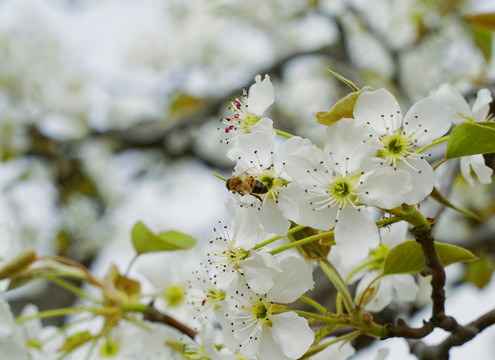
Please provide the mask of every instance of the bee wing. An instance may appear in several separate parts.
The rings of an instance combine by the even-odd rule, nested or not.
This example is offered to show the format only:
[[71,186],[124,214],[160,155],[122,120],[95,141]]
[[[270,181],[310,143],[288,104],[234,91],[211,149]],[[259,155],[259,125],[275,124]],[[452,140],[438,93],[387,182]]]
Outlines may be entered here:
[[260,173],[259,172],[256,168],[257,167],[252,167],[245,170],[238,174],[236,174],[235,175],[236,171],[234,171],[235,176],[244,177],[258,177],[256,176]]

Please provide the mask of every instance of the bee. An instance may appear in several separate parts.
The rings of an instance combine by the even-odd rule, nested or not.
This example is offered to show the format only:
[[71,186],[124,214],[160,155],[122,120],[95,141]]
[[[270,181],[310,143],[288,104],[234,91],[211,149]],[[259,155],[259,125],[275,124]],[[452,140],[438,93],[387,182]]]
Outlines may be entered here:
[[248,170],[236,176],[227,179],[226,184],[227,189],[233,192],[233,193],[237,193],[243,196],[248,194],[253,196],[263,202],[263,201],[260,195],[268,192],[268,188],[264,183],[252,176],[248,174]]

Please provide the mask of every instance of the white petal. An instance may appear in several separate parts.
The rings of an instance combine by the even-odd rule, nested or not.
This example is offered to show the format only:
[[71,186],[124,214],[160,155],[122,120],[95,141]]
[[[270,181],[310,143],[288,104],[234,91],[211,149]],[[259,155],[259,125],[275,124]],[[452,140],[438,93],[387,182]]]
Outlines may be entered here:
[[312,276],[312,272],[305,262],[305,261],[298,257],[291,256],[281,261],[280,265],[282,272],[274,274],[274,286],[269,291],[267,295],[267,299],[274,302],[287,304],[293,302],[313,287],[314,284]]
[[376,226],[373,218],[369,210],[363,207],[357,209],[348,205],[341,212],[334,232],[336,244],[335,249],[343,258],[351,260],[363,258],[367,256],[370,249],[376,247],[379,242],[378,230]]
[[407,222],[403,221],[392,225],[387,227],[382,228],[379,230],[381,241],[383,244],[390,248],[394,247],[405,241],[408,233],[407,232],[409,226]]
[[[372,299],[366,304],[365,309],[369,311],[377,312],[381,310],[391,303],[393,293],[391,284],[388,277],[384,277],[379,280],[374,282],[372,286],[376,288],[375,293]],[[358,286],[356,290],[357,294],[362,295],[362,292],[366,290],[371,282],[379,275],[377,271],[373,271],[368,273],[363,277]]]
[[363,159],[369,157],[373,157],[377,149],[370,146],[371,141],[370,137],[371,131],[365,123],[351,119],[344,118],[328,127],[326,132],[327,140],[324,150],[325,153],[329,154],[332,161],[339,170],[339,174],[346,174],[353,175],[361,171],[361,164]]
[[373,170],[361,176],[359,185],[355,188],[358,193],[358,197],[359,201],[367,205],[375,206],[386,209],[391,209],[400,205],[404,202],[401,193],[408,193],[412,187],[409,173],[403,170],[395,169],[389,166],[385,166]]
[[306,146],[311,146],[312,144],[309,139],[304,139],[298,136],[294,136],[283,143],[278,150],[275,157],[274,161],[274,165],[276,170],[275,172],[276,176],[283,177],[282,171],[285,166],[285,164],[293,153],[302,148]]
[[249,90],[247,102],[248,110],[254,114],[258,116],[262,116],[265,111],[274,101],[274,91],[269,76],[265,74],[265,78],[261,82],[261,76],[257,75],[255,78],[255,84],[252,85]]
[[263,226],[266,231],[276,234],[280,236],[285,236],[290,227],[290,223],[283,215],[277,204],[274,199],[266,199],[263,204],[259,213],[259,220]]
[[[333,344],[326,347],[325,349],[310,357],[310,360],[347,360],[355,354],[355,350],[349,342],[338,342]],[[335,337],[327,337],[320,342],[320,344],[324,344],[324,343],[332,341],[336,339]]]
[[300,225],[310,226],[310,227],[321,230],[329,230],[334,227],[338,209],[337,206],[328,207],[324,207],[320,209],[317,209],[317,205],[312,205],[317,201],[322,201],[329,196],[324,195],[320,197],[316,197],[308,192],[308,193],[303,192],[299,199],[299,217],[296,222]]
[[273,286],[276,273],[280,273],[282,270],[272,255],[262,252],[256,252],[245,260],[240,261],[239,264],[244,272],[246,281],[255,293],[263,294],[267,293],[269,289]]
[[273,324],[271,329],[272,335],[275,341],[280,347],[285,355],[286,355],[291,359],[296,359],[302,356],[311,346],[314,340],[314,334],[307,322],[307,320],[299,316],[294,312],[286,312],[271,316]]
[[303,190],[296,182],[292,182],[279,190],[278,205],[282,212],[285,218],[296,222],[299,217],[299,198],[302,194]]
[[236,246],[246,250],[249,250],[261,241],[269,238],[271,234],[267,233],[262,227],[259,221],[259,211],[254,207],[245,206],[241,207],[234,199],[230,198],[226,201],[226,206],[230,224],[233,230],[232,236]]
[[403,125],[404,131],[407,136],[411,135],[410,140],[416,146],[421,147],[429,144],[434,140],[442,136],[450,129],[452,113],[450,109],[441,101],[433,97],[429,97],[415,103],[410,109],[404,118]]
[[492,182],[491,178],[493,170],[485,165],[484,157],[480,154],[462,157],[461,156],[460,163],[460,167],[461,173],[465,180],[472,186],[475,184],[471,175],[471,168],[475,173],[479,181],[483,184],[488,184]]
[[486,121],[487,116],[489,111],[489,105],[492,101],[491,92],[487,89],[480,89],[477,94],[477,98],[473,106],[472,111],[472,119],[477,122]]
[[327,159],[323,151],[313,146],[306,146],[294,153],[287,161],[285,168],[286,171],[293,180],[297,181],[302,188],[312,187],[316,184],[322,185],[328,183],[329,176],[324,172],[328,170],[326,164]]
[[[288,357],[283,353],[281,348],[279,344],[277,344],[273,337],[272,333],[270,328],[264,328],[261,333],[259,337],[259,357],[256,357],[256,359],[284,360],[292,360],[292,358]],[[243,356],[245,351],[242,351]]]
[[480,154],[476,155],[472,155],[471,158],[471,166],[481,184],[488,184],[492,182],[491,175],[492,177],[493,169],[485,165],[485,161],[483,155]]
[[402,117],[399,104],[391,93],[384,89],[380,89],[372,92],[364,91],[358,98],[353,109],[354,118],[359,121],[368,124],[374,131],[378,135],[383,135],[387,133],[392,133],[399,128],[402,123]]
[[399,299],[402,301],[411,301],[415,300],[418,291],[418,287],[412,275],[407,274],[402,274],[398,275],[389,275],[393,287],[397,294]]
[[255,169],[257,173],[261,173],[264,169],[268,168],[272,165],[272,161],[274,148],[274,135],[263,131],[258,131],[244,135],[240,137],[236,147],[237,155],[235,159],[236,163],[234,174],[237,175],[249,169]]
[[266,117],[262,117],[261,119],[254,124],[249,127],[249,132],[254,133],[252,132],[259,131],[263,131],[270,134],[273,136],[277,135],[276,134],[273,128],[273,123],[272,119]]
[[452,121],[457,124],[467,121],[465,117],[471,117],[471,111],[467,102],[460,92],[450,84],[445,83],[440,86],[438,90],[431,95],[438,98],[443,102],[451,109],[452,113]]
[[407,162],[415,168],[413,169],[402,161],[397,163],[397,168],[405,171],[409,173],[412,187],[410,191],[404,194],[402,198],[406,204],[415,204],[421,201],[432,192],[435,180],[434,172],[430,164],[426,160],[422,159],[413,160],[408,158]]

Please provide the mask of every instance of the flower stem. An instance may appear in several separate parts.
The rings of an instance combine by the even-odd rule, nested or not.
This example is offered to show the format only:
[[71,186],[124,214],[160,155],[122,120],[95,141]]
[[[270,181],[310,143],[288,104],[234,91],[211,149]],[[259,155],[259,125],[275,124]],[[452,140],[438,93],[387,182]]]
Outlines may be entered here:
[[338,272],[335,268],[329,261],[325,259],[321,259],[319,262],[320,267],[337,289],[340,294],[341,292],[342,299],[346,308],[348,312],[352,314],[356,313],[356,308],[349,290],[347,286]]
[[325,314],[328,312],[327,309],[316,301],[312,299],[305,296],[302,296],[298,299],[310,305],[317,310],[323,314]]
[[291,134],[277,129],[274,129],[276,133],[277,134],[284,137],[289,138],[293,137],[294,135]]
[[295,241],[280,247],[269,252],[273,255],[282,252],[291,248],[303,245],[325,237],[333,236],[334,231],[327,231]]
[[28,316],[20,317],[15,318],[15,322],[19,323],[34,319],[39,319],[49,317],[53,317],[64,316],[70,314],[84,312],[91,312],[96,315],[107,314],[111,314],[115,313],[116,309],[114,308],[98,308],[84,307],[82,308],[64,308],[49,310],[36,313],[38,314]]
[[[275,236],[275,237],[268,239],[265,241],[260,243],[253,247],[253,250],[256,250],[265,246],[283,237],[284,236]],[[296,226],[288,231],[287,234],[288,235],[303,229],[307,226],[300,225],[298,226]]]
[[77,286],[71,283],[70,282],[58,277],[49,275],[49,276],[45,277],[50,281],[59,286],[65,289],[82,298],[84,298],[92,301],[95,303],[101,303],[101,301],[91,296],[87,293]]
[[420,148],[413,152],[416,153],[421,153],[425,150],[440,143],[442,143],[448,141],[450,137],[450,135],[448,135],[435,140],[431,143],[430,144]]
[[346,84],[355,92],[359,91],[359,89],[353,82],[339,74],[327,68],[326,70],[330,72],[330,73],[341,81]]
[[323,350],[329,346],[339,342],[342,341],[347,342],[351,341],[363,333],[360,329],[355,331],[351,332],[350,333],[336,338],[330,341],[323,343],[320,344],[310,348],[300,359],[305,359]]

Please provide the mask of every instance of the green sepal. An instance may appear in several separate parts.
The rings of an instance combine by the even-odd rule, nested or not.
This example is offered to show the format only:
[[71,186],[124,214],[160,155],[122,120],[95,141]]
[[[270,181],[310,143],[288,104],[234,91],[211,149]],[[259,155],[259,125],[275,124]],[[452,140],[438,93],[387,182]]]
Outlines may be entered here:
[[61,347],[60,350],[65,353],[67,354],[71,352],[79,347],[83,345],[87,342],[93,339],[93,338],[89,331],[84,331],[75,334],[67,338],[64,343]]
[[447,147],[446,154],[447,159],[478,154],[486,154],[495,152],[495,122],[466,122],[455,127],[450,136]]
[[[383,275],[402,274],[410,274],[422,272],[426,265],[426,260],[420,244],[413,240],[409,240],[402,243],[390,250],[384,261],[384,266],[382,271]],[[444,267],[454,263],[470,261],[477,259],[475,255],[468,250],[455,245],[443,243],[435,242],[435,248],[438,256],[441,262]]]
[[353,111],[355,103],[360,95],[365,91],[371,91],[375,90],[371,87],[367,86],[360,90],[351,93],[339,101],[328,111],[321,111],[316,114],[316,121],[321,124],[328,126],[344,118],[353,118]]
[[188,249],[194,246],[196,241],[192,237],[182,233],[174,231],[170,231],[158,234],[155,234],[145,226],[142,222],[137,222],[131,232],[133,246],[138,254],[161,251],[183,250]]
[[0,280],[1,280],[15,276],[19,274],[29,267],[31,264],[37,260],[37,256],[35,250],[31,250],[21,254],[13,260],[0,269]]

